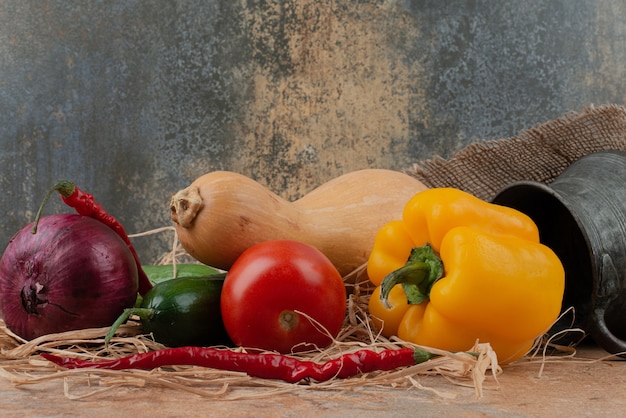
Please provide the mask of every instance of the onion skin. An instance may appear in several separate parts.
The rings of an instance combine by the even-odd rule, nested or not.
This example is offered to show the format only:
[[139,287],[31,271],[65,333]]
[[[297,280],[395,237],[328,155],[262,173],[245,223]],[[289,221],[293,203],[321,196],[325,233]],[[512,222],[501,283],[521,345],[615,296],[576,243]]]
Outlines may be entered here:
[[32,233],[32,223],[19,231],[13,236],[0,260],[0,314],[10,330],[27,341],[43,335],[81,329],[110,326],[125,309],[134,306],[138,289],[138,273],[135,261],[129,249],[120,237],[105,225],[88,217],[74,214],[57,214],[44,217],[39,220],[37,234]]

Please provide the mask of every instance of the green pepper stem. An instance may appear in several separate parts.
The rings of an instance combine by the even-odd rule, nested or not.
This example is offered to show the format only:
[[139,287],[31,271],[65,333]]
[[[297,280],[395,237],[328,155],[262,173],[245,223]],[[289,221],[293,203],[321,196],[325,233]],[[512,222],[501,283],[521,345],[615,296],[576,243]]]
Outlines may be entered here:
[[398,269],[388,274],[382,281],[381,286],[380,298],[385,307],[390,308],[388,297],[392,288],[398,284],[402,284],[409,304],[418,304],[428,300],[431,288],[437,280],[443,276],[444,269],[442,260],[435,252],[430,244],[426,244],[423,246],[413,248],[405,265]]
[[63,197],[67,198],[73,194],[75,190],[75,186],[72,182],[65,180],[60,180],[47,192],[43,200],[38,209],[31,232],[32,234],[36,234],[38,226],[38,223],[41,217],[44,208],[53,193],[56,192],[60,193]]
[[[413,358],[416,364],[423,363],[433,358],[439,357],[442,355],[431,352],[419,347],[415,347],[413,350]],[[454,351],[451,353],[464,353],[477,358],[480,356],[480,352],[466,351],[462,352],[458,351]]]
[[415,364],[420,364],[425,362],[433,358],[441,356],[439,354],[435,354],[420,348],[414,348],[413,351],[413,358],[415,362]]

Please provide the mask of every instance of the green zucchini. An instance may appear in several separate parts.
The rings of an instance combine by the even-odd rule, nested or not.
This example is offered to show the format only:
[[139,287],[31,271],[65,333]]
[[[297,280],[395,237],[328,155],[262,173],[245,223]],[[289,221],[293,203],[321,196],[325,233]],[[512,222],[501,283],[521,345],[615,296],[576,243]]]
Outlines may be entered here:
[[203,276],[180,277],[158,283],[145,295],[139,307],[126,309],[113,325],[111,329],[105,338],[107,344],[119,326],[125,322],[132,314],[139,317],[144,333],[151,333],[155,341],[171,347],[194,346],[230,345],[230,341],[223,324],[220,305],[220,299],[225,273],[218,273],[213,275]]

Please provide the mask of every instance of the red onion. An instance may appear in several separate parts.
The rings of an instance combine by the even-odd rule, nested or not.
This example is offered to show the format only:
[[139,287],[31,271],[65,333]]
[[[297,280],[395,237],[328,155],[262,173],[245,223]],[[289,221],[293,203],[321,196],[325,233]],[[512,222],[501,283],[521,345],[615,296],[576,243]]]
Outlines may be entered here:
[[91,218],[74,214],[57,214],[39,218],[37,233],[32,233],[32,223],[19,231],[13,236],[0,260],[0,314],[11,331],[27,340],[47,334],[96,327],[110,326],[125,309],[134,306],[138,289],[138,275],[136,263],[128,247],[116,233],[105,225]]

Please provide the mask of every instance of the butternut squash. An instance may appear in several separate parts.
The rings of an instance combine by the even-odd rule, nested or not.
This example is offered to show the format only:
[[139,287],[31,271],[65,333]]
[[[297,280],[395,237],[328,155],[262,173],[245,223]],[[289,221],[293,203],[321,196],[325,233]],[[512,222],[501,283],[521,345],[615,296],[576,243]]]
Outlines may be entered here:
[[345,174],[323,184],[301,198],[292,202],[285,200],[257,182],[243,175],[226,171],[211,172],[196,179],[190,186],[177,192],[171,199],[171,218],[175,225],[181,244],[191,256],[208,265],[222,269],[228,270],[241,253],[251,246],[263,241],[277,239],[291,239],[307,243],[316,247],[325,254],[344,276],[366,263],[374,242],[375,235],[384,224],[400,217],[404,206],[413,195],[427,188],[423,183],[405,173],[381,169],[364,169]]

